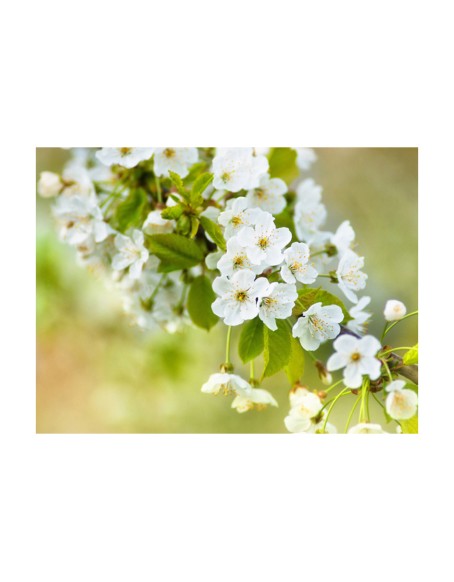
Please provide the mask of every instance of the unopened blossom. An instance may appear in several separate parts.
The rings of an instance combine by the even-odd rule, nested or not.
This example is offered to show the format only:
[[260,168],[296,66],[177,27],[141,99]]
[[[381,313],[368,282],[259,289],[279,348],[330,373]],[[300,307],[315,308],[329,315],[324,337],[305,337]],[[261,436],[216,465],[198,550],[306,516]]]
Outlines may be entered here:
[[411,418],[416,414],[417,410],[418,397],[416,393],[412,390],[404,388],[406,384],[403,380],[393,380],[385,389],[388,393],[386,400],[386,411],[390,417],[396,420],[406,420]]
[[378,379],[380,375],[381,364],[380,360],[375,357],[377,353],[381,348],[381,343],[374,337],[368,334],[360,339],[348,334],[344,334],[334,341],[333,346],[336,351],[328,360],[327,367],[329,371],[333,371],[344,368],[343,374],[345,386],[352,388],[359,388],[362,383],[363,377],[368,377],[372,380]]
[[224,276],[218,277],[213,281],[213,289],[219,297],[213,302],[212,307],[213,312],[224,320],[225,325],[232,326],[239,325],[245,321],[252,319],[258,315],[259,309],[258,302],[268,287],[268,281],[264,277],[256,279],[254,273],[250,270],[242,270],[237,272],[230,278]]
[[216,189],[237,192],[243,189],[248,190],[259,186],[261,176],[268,171],[269,165],[267,158],[262,155],[253,155],[253,148],[218,148],[212,165],[212,169],[214,176],[213,185]]
[[261,410],[270,405],[277,407],[278,404],[272,395],[266,390],[258,388],[252,388],[249,392],[242,394],[238,394],[232,402],[232,408],[236,409],[240,414],[254,409]]
[[341,223],[336,232],[332,235],[330,243],[335,246],[338,252],[339,256],[342,256],[351,246],[355,238],[355,233],[348,220]]
[[323,306],[321,302],[318,302],[305,311],[295,324],[292,330],[293,337],[298,338],[303,348],[309,351],[315,351],[324,341],[337,337],[340,332],[340,328],[339,324],[344,318],[341,307],[334,305]]
[[317,159],[317,156],[312,148],[293,148],[297,151],[297,156],[296,160],[298,167],[302,170],[308,170]]
[[120,165],[129,169],[135,167],[142,161],[150,159],[153,154],[154,148],[102,148],[95,153],[98,160],[107,166],[116,165]]
[[280,271],[282,279],[287,283],[294,283],[298,281],[305,284],[309,284],[314,282],[318,275],[317,270],[309,263],[310,255],[310,248],[304,243],[293,243],[289,248],[284,251],[283,255],[284,259],[284,263]]
[[53,214],[61,226],[60,231],[61,238],[69,244],[74,246],[85,245],[90,245],[91,242],[96,243],[101,242],[106,239],[109,234],[113,232],[111,228],[103,219],[102,213],[98,205],[91,197],[83,196],[60,196],[56,201],[52,209]]
[[384,312],[385,319],[390,322],[397,321],[401,319],[405,316],[407,311],[405,304],[400,301],[396,300],[388,300],[385,307]]
[[369,423],[364,422],[356,425],[352,427],[348,430],[348,434],[384,434],[385,432],[379,424]]
[[246,227],[239,232],[237,239],[246,249],[248,257],[253,264],[259,265],[263,263],[269,266],[279,265],[283,259],[282,249],[290,242],[292,236],[290,231],[287,227],[276,228],[273,216],[263,211],[256,221],[254,227]]
[[169,220],[162,218],[160,210],[152,210],[148,215],[142,227],[142,229],[146,234],[150,235],[157,234],[170,233],[174,230],[175,223],[173,220]]
[[253,225],[258,218],[263,214],[262,210],[255,208],[250,208],[245,197],[239,197],[239,198],[228,200],[225,211],[220,213],[218,220],[219,224],[225,227],[224,237],[227,239],[239,233],[244,227]]
[[198,161],[198,149],[193,147],[181,148],[171,148],[154,148],[154,171],[157,176],[162,176],[167,177],[171,171],[177,174],[182,178],[186,177],[189,172],[189,168]]
[[365,296],[360,298],[357,304],[355,304],[349,311],[349,315],[353,318],[346,323],[346,327],[355,333],[359,334],[363,334],[367,326],[367,323],[371,316],[371,313],[363,310],[370,302],[372,298]]
[[322,190],[321,186],[317,185],[313,179],[306,179],[297,187],[297,200],[294,212],[294,222],[297,235],[299,239],[309,242],[317,233],[320,227],[325,222],[327,214],[326,208],[321,202],[321,196]]
[[357,303],[358,299],[355,292],[364,289],[366,285],[367,275],[360,270],[364,265],[364,258],[359,256],[351,250],[347,250],[341,258],[336,273],[338,280],[339,287],[348,299],[354,303]]
[[136,228],[132,233],[131,237],[119,234],[115,238],[115,246],[118,251],[112,260],[112,269],[119,271],[129,268],[129,276],[134,279],[140,278],[143,267],[147,261],[149,256],[149,252],[144,245],[144,233]]
[[276,319],[286,319],[291,316],[293,308],[298,295],[295,285],[275,282],[269,284],[267,288],[259,301],[259,317],[268,328],[274,331],[277,329]]
[[243,397],[247,397],[251,394],[252,388],[248,382],[236,374],[224,373],[216,373],[211,375],[206,383],[204,383],[201,389],[202,392],[216,395],[220,393],[225,395],[232,394],[236,394]]
[[286,205],[285,195],[288,189],[286,184],[281,178],[271,178],[266,174],[260,178],[259,186],[247,192],[246,198],[250,207],[257,207],[272,214],[278,214],[282,212]]
[[226,253],[222,255],[217,263],[217,267],[223,276],[232,276],[237,271],[245,269],[252,270],[255,274],[259,274],[263,271],[263,267],[260,265],[254,265],[249,258],[245,247],[238,241],[237,237],[233,237],[227,240],[227,248]]
[[39,195],[44,198],[48,198],[57,196],[62,190],[64,186],[59,175],[52,172],[43,171],[45,172],[41,172],[39,180],[37,186],[37,190]]

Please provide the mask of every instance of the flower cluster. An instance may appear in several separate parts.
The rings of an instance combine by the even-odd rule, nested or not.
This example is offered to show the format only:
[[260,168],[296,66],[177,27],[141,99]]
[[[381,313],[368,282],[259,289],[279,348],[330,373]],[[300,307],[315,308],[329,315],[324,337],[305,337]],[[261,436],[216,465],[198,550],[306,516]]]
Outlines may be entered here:
[[[232,405],[238,412],[278,405],[271,393],[258,387],[252,361],[264,352],[263,379],[286,367],[293,371],[304,356],[332,340],[335,351],[325,364],[314,358],[323,383],[331,382],[331,373],[342,369],[342,379],[323,392],[311,391],[300,384],[301,374],[291,372],[290,411],[284,422],[289,432],[337,432],[328,419],[332,407],[325,399],[331,390],[343,383],[332,405],[342,396],[352,394],[362,399],[359,424],[348,432],[374,432],[367,413],[369,395],[386,388],[387,396],[383,406],[388,417],[398,422],[412,418],[416,414],[417,394],[397,380],[399,360],[382,346],[382,342],[366,333],[371,313],[364,311],[372,299],[357,296],[365,287],[364,258],[355,251],[355,233],[348,219],[332,231],[324,230],[328,213],[322,199],[322,187],[305,174],[318,157],[310,148],[210,148],[126,148],[75,149],[61,175],[43,171],[37,184],[40,196],[55,199],[52,208],[61,239],[76,249],[78,262],[104,277],[108,285],[120,293],[126,314],[141,328],[175,332],[190,324],[209,330],[220,319],[228,328],[227,355],[220,372],[212,375],[202,388],[202,392],[235,394]],[[241,326],[239,353],[243,362],[251,362],[250,382],[233,373],[230,357],[230,327]],[[386,332],[407,314],[402,302],[390,300],[385,307]],[[287,180],[276,174],[276,159],[285,160]]]

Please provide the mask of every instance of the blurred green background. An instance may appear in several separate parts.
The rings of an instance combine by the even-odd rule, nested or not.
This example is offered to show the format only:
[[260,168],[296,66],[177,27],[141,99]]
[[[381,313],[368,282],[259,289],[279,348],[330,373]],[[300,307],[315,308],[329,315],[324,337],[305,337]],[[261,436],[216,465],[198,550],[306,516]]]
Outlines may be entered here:
[[[104,287],[103,283],[75,263],[75,252],[58,240],[50,212],[50,201],[37,198],[37,433],[286,433],[283,420],[288,412],[288,383],[284,374],[271,378],[262,386],[272,391],[280,407],[240,414],[230,408],[232,398],[201,394],[200,388],[210,374],[217,371],[224,355],[225,327],[219,324],[209,333],[191,328],[175,335],[161,333],[150,334],[130,326],[122,311],[118,298]],[[379,336],[383,327],[382,311],[387,298],[403,300],[409,312],[417,309],[417,197],[418,157],[416,148],[318,148],[318,161],[308,175],[324,186],[323,198],[328,210],[327,230],[335,230],[344,219],[350,220],[357,234],[357,251],[366,258],[365,271],[370,275],[365,293],[373,298],[368,310],[375,314],[369,329],[371,333]],[[37,148],[37,175],[44,170],[59,172],[68,156],[67,151],[56,148]],[[395,327],[387,337],[392,346],[413,345],[417,340],[417,319],[411,318]],[[345,397],[329,418],[341,431],[353,402],[353,397]],[[312,387],[323,388],[308,358],[304,381]],[[382,423],[386,430],[395,431],[393,423],[386,425],[378,405],[371,401],[372,420]],[[249,375],[236,359],[236,372]]]

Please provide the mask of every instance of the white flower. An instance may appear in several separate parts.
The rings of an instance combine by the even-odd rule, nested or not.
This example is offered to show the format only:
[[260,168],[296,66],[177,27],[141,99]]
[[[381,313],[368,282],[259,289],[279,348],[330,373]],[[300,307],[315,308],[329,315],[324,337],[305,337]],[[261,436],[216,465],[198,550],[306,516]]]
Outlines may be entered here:
[[266,156],[253,156],[253,148],[218,148],[212,166],[212,170],[214,174],[213,184],[216,189],[237,192],[243,189],[249,189],[258,187],[261,176],[267,172],[269,165]]
[[236,271],[246,269],[252,270],[254,273],[259,274],[263,271],[263,267],[259,265],[254,265],[249,259],[245,247],[241,245],[236,236],[227,240],[227,252],[223,254],[217,263],[217,267],[223,276],[232,276]]
[[281,269],[281,278],[287,283],[294,283],[297,281],[307,284],[313,283],[316,279],[318,274],[315,268],[309,264],[310,252],[309,247],[304,243],[293,243],[289,248],[285,250],[283,254],[285,263]]
[[65,167],[62,176],[62,180],[64,184],[64,188],[62,195],[68,197],[73,196],[86,197],[91,199],[92,203],[96,203],[96,192],[90,174],[86,168],[71,164],[70,164]]
[[397,300],[388,300],[385,307],[384,312],[385,319],[390,322],[393,321],[397,321],[403,318],[406,314],[406,306],[401,302]]
[[206,267],[210,270],[216,270],[217,268],[217,264],[219,261],[224,255],[225,254],[221,251],[217,251],[210,253],[206,256],[205,261]]
[[140,162],[151,158],[154,148],[103,148],[95,153],[97,159],[105,165],[109,166],[117,164],[129,169],[137,166]]
[[[314,433],[322,430],[324,423],[324,419],[323,404],[317,395],[309,391],[306,388],[300,387],[290,393],[290,400],[291,408],[289,414],[284,421],[286,427],[289,432],[296,433]],[[336,429],[332,424],[326,423],[325,432],[330,433],[335,433]]]
[[418,396],[413,390],[403,388],[407,384],[401,380],[395,380],[386,387],[386,391],[389,393],[386,399],[386,411],[390,417],[396,420],[406,420],[411,418],[415,415],[417,410]]
[[347,250],[340,260],[336,273],[339,283],[339,287],[348,299],[354,303],[357,303],[358,299],[354,291],[358,291],[364,289],[366,285],[367,275],[360,270],[364,265],[364,258],[359,256],[351,250]]
[[45,172],[41,172],[37,187],[38,194],[44,198],[48,198],[56,196],[61,192],[63,188],[63,184],[61,180],[60,176],[52,172],[43,171]]
[[302,170],[308,170],[317,159],[317,156],[312,148],[293,148],[297,151],[297,156],[296,160],[298,167]]
[[307,311],[305,311],[295,324],[292,331],[293,337],[298,337],[303,348],[309,351],[316,350],[322,342],[337,337],[340,331],[339,323],[343,320],[343,316],[342,309],[336,305],[322,306],[321,302],[312,305]]
[[246,227],[241,230],[237,236],[238,241],[246,248],[248,257],[253,264],[259,265],[263,263],[269,266],[279,265],[283,260],[282,250],[290,241],[292,236],[290,231],[287,227],[277,228],[275,227],[273,215],[262,211],[262,214],[256,221],[255,227]]
[[234,393],[243,397],[247,397],[252,393],[252,388],[248,382],[237,375],[226,373],[216,373],[211,375],[206,383],[202,386],[201,391],[204,393],[216,394],[222,393],[226,395]]
[[173,230],[175,222],[173,220],[169,220],[162,218],[160,210],[154,210],[149,213],[142,227],[144,232],[149,235],[167,233],[171,233]]
[[283,211],[286,205],[285,193],[287,192],[287,185],[281,178],[271,178],[267,175],[263,175],[260,179],[258,187],[248,192],[246,198],[250,207],[257,207],[273,214],[278,214]]
[[345,386],[352,388],[359,388],[362,383],[362,377],[367,376],[372,380],[376,380],[380,375],[381,362],[375,356],[381,348],[380,342],[374,337],[370,335],[365,336],[359,339],[351,335],[345,334],[335,340],[333,346],[336,351],[329,359],[327,363],[327,367],[329,371],[334,371],[344,367],[343,375]]
[[236,272],[230,279],[224,276],[216,278],[213,283],[213,289],[219,296],[212,305],[212,309],[215,314],[224,319],[224,323],[229,326],[233,326],[238,325],[257,316],[259,311],[258,301],[268,287],[268,281],[264,278],[255,279],[255,274],[249,270],[242,270]]
[[274,282],[269,284],[267,289],[262,296],[259,305],[259,318],[264,322],[267,327],[273,331],[277,329],[277,325],[275,319],[285,319],[291,316],[294,305],[298,295],[295,285]]
[[246,226],[253,225],[258,218],[263,213],[260,209],[248,207],[248,202],[245,197],[240,197],[238,198],[229,200],[226,205],[226,210],[219,215],[218,220],[219,224],[225,227],[225,238],[229,238],[237,234]]
[[315,183],[313,179],[306,179],[297,187],[297,201],[294,212],[294,219],[295,227],[298,238],[309,242],[312,237],[317,234],[319,227],[324,223],[327,214],[325,206],[321,202],[322,187]]
[[198,152],[197,148],[190,147],[186,148],[154,148],[154,171],[157,176],[169,176],[169,170],[176,173],[182,178],[186,177],[189,172],[189,167],[198,161]]
[[367,423],[362,422],[352,427],[348,430],[348,434],[384,434],[385,432],[379,424]]
[[336,248],[338,252],[339,256],[342,256],[351,246],[355,238],[355,233],[348,220],[341,223],[341,224],[331,238],[331,242]]
[[364,333],[366,326],[366,322],[371,318],[371,313],[362,310],[371,302],[371,298],[367,296],[363,296],[349,311],[349,315],[354,319],[352,319],[346,323],[346,327],[355,333],[360,334]]
[[52,210],[54,215],[61,225],[60,235],[68,244],[76,246],[83,245],[90,246],[94,243],[103,242],[113,230],[108,224],[103,221],[102,213],[100,209],[93,198],[85,196],[75,196],[60,196],[56,201]]
[[267,391],[263,389],[253,388],[246,394],[236,396],[232,403],[232,408],[235,408],[239,413],[243,413],[253,409],[260,410],[265,408],[269,405],[278,407],[278,405],[273,396]]
[[147,261],[149,256],[149,252],[144,246],[144,235],[142,231],[135,229],[132,234],[131,238],[122,234],[118,234],[115,238],[115,247],[119,250],[112,260],[112,269],[119,271],[129,267],[129,274],[131,278],[136,279],[140,277],[144,265]]

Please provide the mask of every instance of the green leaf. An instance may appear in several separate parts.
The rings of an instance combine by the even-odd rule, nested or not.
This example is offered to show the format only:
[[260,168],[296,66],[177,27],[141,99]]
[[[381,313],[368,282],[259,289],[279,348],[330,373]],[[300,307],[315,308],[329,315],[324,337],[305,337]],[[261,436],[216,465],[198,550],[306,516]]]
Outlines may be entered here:
[[414,346],[404,354],[403,358],[403,362],[405,365],[409,365],[418,364],[418,344]]
[[316,289],[310,288],[300,289],[298,293],[299,297],[293,310],[293,315],[298,316],[307,310],[312,305],[316,303],[321,302],[323,306],[330,305],[337,305],[342,309],[344,316],[343,324],[344,323],[352,319],[345,306],[341,300],[332,294],[320,288]]
[[289,325],[286,320],[276,320],[278,328],[276,331],[271,331],[268,327],[264,326],[264,359],[265,365],[262,377],[265,378],[273,375],[279,371],[288,364],[291,354],[291,337]]
[[295,150],[291,148],[273,148],[269,157],[269,172],[271,177],[279,177],[289,184],[298,177],[299,173],[296,163],[296,157],[297,155]]
[[226,250],[226,242],[220,226],[204,216],[200,216],[199,219],[202,226],[206,232],[220,249],[225,252]]
[[402,433],[407,434],[418,434],[418,415],[416,415],[410,419],[400,421],[400,424],[402,429]]
[[183,208],[181,204],[177,204],[177,205],[166,207],[161,213],[161,217],[168,220],[177,220],[182,214],[184,209]]
[[181,235],[173,234],[158,234],[147,237],[148,249],[160,259],[161,263],[159,267],[159,272],[168,272],[181,269],[185,269],[196,265],[203,260],[203,252],[196,242]]
[[305,359],[305,354],[303,349],[298,339],[291,337],[291,352],[289,361],[285,369],[288,378],[290,383],[293,384],[299,380],[300,380],[304,373]]
[[183,196],[186,200],[188,197],[188,195],[182,179],[178,174],[174,172],[169,170],[169,176],[170,180],[172,183],[176,188],[179,194]]
[[211,282],[206,276],[202,275],[193,280],[190,287],[187,302],[187,308],[192,321],[196,325],[204,329],[209,330],[217,323],[219,319],[213,312],[211,306],[217,296],[213,291]]
[[238,350],[239,355],[244,364],[260,355],[264,348],[264,330],[263,322],[257,317],[252,320],[245,322],[242,327],[239,341]]
[[198,206],[202,203],[203,199],[202,194],[211,183],[213,181],[214,175],[211,173],[204,173],[196,179],[192,187],[190,198],[190,203],[194,206]]
[[129,228],[135,226],[142,226],[149,209],[147,195],[143,189],[135,189],[130,192],[126,199],[119,203],[114,213],[113,223],[118,231],[124,232]]
[[294,222],[293,217],[287,206],[287,208],[283,212],[275,216],[275,224],[277,228],[286,227],[291,231],[293,240],[297,240]]

